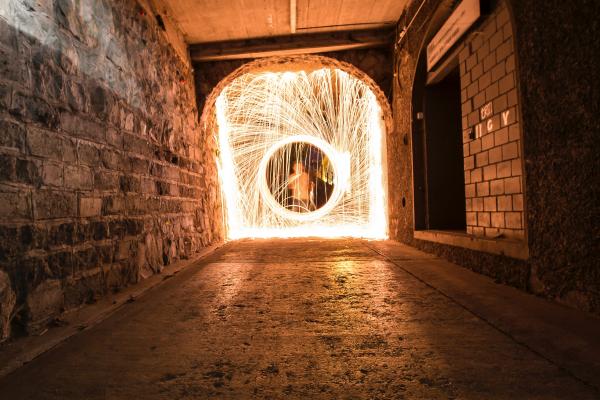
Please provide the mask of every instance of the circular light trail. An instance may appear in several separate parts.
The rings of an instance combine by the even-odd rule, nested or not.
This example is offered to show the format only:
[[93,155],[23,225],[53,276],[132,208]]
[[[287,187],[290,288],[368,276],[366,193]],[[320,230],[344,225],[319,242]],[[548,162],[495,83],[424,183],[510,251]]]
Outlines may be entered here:
[[[305,135],[296,135],[287,137],[274,144],[265,154],[259,166],[257,179],[259,183],[258,187],[263,199],[271,210],[276,213],[285,218],[298,221],[313,221],[321,218],[330,212],[340,200],[345,190],[344,186],[345,182],[344,177],[348,177],[348,167],[344,161],[344,157],[337,154],[337,151],[327,143],[321,139],[313,136]],[[311,144],[319,149],[331,160],[334,173],[333,192],[325,205],[315,211],[304,213],[295,212],[288,209],[281,205],[273,196],[267,182],[267,167],[270,160],[277,151],[287,145],[297,142],[303,142]]]
[[[296,237],[301,236],[386,238],[387,232],[385,176],[384,130],[380,107],[373,93],[364,82],[338,69],[325,68],[311,71],[249,73],[236,78],[221,93],[216,101],[217,133],[219,148],[218,166],[225,211],[227,234],[230,239],[248,237]],[[273,157],[284,157],[282,149],[294,143],[306,143],[320,150],[330,162],[333,172],[333,190],[326,203],[312,212],[296,212],[287,208],[274,197],[267,180],[267,171],[274,176],[286,177],[289,173],[289,159],[270,163]]]

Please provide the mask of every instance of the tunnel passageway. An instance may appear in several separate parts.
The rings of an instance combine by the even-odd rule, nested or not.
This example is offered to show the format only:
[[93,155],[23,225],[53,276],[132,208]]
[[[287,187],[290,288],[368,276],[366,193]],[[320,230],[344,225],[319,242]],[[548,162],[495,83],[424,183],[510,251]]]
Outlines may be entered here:
[[[518,399],[598,398],[598,392],[592,378],[531,347],[485,315],[490,309],[498,319],[509,308],[512,316],[527,312],[529,302],[535,302],[540,316],[562,308],[505,287],[435,257],[396,243],[353,240],[282,239],[230,242],[205,259],[199,261],[127,305],[97,326],[82,332],[0,381],[2,399],[88,399],[273,398],[400,399],[405,398]],[[487,308],[478,306],[477,292],[487,292]],[[538,319],[532,318],[529,325],[542,329]],[[598,329],[598,323],[590,320],[588,329]],[[512,307],[517,299],[523,307]]]

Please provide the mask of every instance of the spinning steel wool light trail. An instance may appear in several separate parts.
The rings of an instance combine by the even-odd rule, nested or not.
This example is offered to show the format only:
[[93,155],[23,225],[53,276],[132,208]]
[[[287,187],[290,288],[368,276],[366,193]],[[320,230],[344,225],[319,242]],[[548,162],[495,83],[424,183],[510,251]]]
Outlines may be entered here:
[[[347,236],[377,238],[386,237],[387,230],[383,162],[383,147],[384,131],[380,107],[375,96],[365,83],[342,70],[325,68],[308,72],[261,72],[245,74],[231,82],[218,97],[216,107],[220,155],[218,165],[226,212],[226,221],[229,238],[256,237]],[[312,178],[310,197],[313,208],[290,208],[289,198],[300,174],[294,172],[294,168],[306,169]],[[314,207],[316,187],[329,188],[322,204]],[[302,166],[292,166],[301,161]]]

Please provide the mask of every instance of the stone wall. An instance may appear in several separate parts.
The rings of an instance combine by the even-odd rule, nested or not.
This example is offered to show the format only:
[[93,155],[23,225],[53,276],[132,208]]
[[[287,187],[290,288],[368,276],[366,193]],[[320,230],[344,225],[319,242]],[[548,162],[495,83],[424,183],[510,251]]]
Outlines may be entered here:
[[[332,58],[341,61],[349,63],[368,75],[379,87],[387,97],[391,100],[392,88],[392,56],[391,49],[383,48],[375,49],[363,49],[324,53],[320,55]],[[215,87],[226,77],[240,67],[255,60],[256,59],[245,59],[241,60],[235,60],[195,63],[196,90],[198,101],[199,110],[202,112],[205,101]]]
[[153,14],[133,0],[66,0],[46,1],[10,0],[0,5],[0,338],[7,338],[10,320],[15,334],[21,328],[30,333],[40,331],[63,311],[95,300],[102,295],[159,272],[171,262],[189,257],[222,237],[221,215],[213,140],[199,129],[192,69],[174,50]]
[[[515,218],[515,237],[521,237],[520,230],[524,230],[530,257],[524,261],[479,251],[414,239],[414,207],[412,167],[412,93],[419,55],[428,41],[449,14],[455,2],[448,0],[427,0],[417,15],[420,2],[414,2],[400,21],[399,32],[417,14],[395,52],[394,110],[395,134],[388,137],[389,197],[390,230],[392,238],[440,255],[459,264],[490,276],[498,281],[595,313],[600,312],[600,271],[597,267],[598,207],[598,153],[598,92],[592,90],[600,72],[590,55],[598,52],[598,43],[590,40],[598,35],[600,27],[596,17],[600,7],[597,2],[586,1],[574,6],[565,2],[551,1],[547,2],[489,1],[495,27],[487,29],[485,23],[490,17],[485,17],[473,28],[484,43],[499,41],[498,19],[512,27],[513,39],[507,42],[503,32],[501,46],[508,42],[514,48],[514,62],[505,57],[504,76],[514,77],[516,99],[512,87],[506,89],[506,107],[514,103],[516,112],[512,140],[509,127],[507,143],[501,133],[497,145],[503,146],[511,141],[516,143],[516,154],[523,158],[522,171],[511,164],[509,177],[507,163],[504,179],[519,177],[524,196],[522,207],[520,193],[511,194],[511,207],[521,214],[521,207],[525,209],[520,229]],[[483,101],[474,97],[482,91],[473,87],[470,104],[463,110],[467,118],[465,127],[479,125],[474,110]],[[465,63],[472,57],[475,45],[460,56]],[[496,197],[496,207],[510,207],[507,199]],[[496,147],[496,134],[489,136],[488,151]],[[475,217],[470,230],[483,227]],[[496,180],[501,163],[507,161],[497,158]],[[473,59],[469,74],[478,63]],[[492,96],[482,104],[499,97]],[[516,129],[521,131],[519,141]],[[484,150],[475,148],[477,154]]]

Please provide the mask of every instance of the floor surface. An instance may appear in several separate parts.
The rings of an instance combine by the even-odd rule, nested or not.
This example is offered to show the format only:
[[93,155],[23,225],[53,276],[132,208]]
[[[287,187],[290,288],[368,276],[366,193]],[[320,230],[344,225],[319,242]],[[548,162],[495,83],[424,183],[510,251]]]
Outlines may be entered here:
[[[265,240],[232,242],[132,302],[92,329],[83,331],[0,381],[0,399],[267,399],[600,399],[596,386],[548,356],[525,343],[472,310],[456,295],[450,295],[437,287],[434,274],[430,280],[417,276],[409,267],[445,262],[405,246],[357,240]],[[496,302],[510,301],[512,289],[488,283],[509,296]]]

